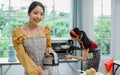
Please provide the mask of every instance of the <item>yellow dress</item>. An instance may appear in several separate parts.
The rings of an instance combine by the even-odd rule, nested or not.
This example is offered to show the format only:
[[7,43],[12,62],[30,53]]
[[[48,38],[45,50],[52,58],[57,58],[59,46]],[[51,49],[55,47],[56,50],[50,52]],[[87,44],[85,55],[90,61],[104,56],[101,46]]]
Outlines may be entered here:
[[[17,55],[17,57],[21,64],[25,69],[28,73],[30,75],[39,75],[39,74],[42,69],[41,67],[36,65],[36,63],[32,61],[32,60],[27,54],[25,51],[24,44],[23,43],[24,39],[28,37],[28,35],[27,35],[22,32],[22,28],[20,27],[18,27],[14,29],[12,33],[12,35],[13,47],[15,48]],[[51,33],[49,26],[45,26],[45,31],[44,32],[46,40],[47,48],[46,48],[48,51],[48,48],[51,48],[51,35],[50,37]]]

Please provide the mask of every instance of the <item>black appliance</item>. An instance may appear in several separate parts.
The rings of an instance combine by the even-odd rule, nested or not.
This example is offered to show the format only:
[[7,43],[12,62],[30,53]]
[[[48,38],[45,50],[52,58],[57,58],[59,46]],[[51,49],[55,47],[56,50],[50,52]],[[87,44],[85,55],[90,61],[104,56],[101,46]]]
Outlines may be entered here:
[[54,50],[57,54],[59,58],[59,59],[63,59],[65,55],[69,54],[73,54],[74,53],[74,49],[75,50],[81,49],[79,47],[75,46],[74,47],[74,42],[70,39],[66,39],[62,40],[64,39],[61,39],[57,40],[59,39],[55,40],[56,39],[52,40],[52,46]]

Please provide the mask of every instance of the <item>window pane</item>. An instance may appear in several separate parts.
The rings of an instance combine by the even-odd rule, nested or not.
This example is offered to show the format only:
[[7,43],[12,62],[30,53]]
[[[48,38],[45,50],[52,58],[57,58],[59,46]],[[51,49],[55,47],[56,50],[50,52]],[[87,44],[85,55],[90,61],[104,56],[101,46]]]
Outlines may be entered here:
[[93,4],[94,8],[94,17],[100,17],[102,12],[101,8],[103,7],[101,7],[102,1],[103,0],[94,0],[94,6]]
[[94,18],[94,38],[95,40],[100,39],[102,30],[101,29],[102,27],[101,18]]
[[70,0],[63,0],[65,1],[57,0],[46,0],[48,1],[44,0],[40,0],[45,4],[46,8],[46,12],[44,22],[43,20],[42,25],[49,25],[51,27],[52,33],[52,37],[55,38],[68,38],[69,37],[69,33],[70,25],[69,27],[70,23]]
[[111,24],[110,20],[111,22],[111,18],[109,17],[103,17],[102,20],[102,27],[101,31],[102,29],[102,34],[101,34],[103,38],[110,38],[110,34],[111,30],[110,32],[111,28],[110,22]]
[[106,16],[110,16],[111,14],[111,0],[103,0],[103,15]]
[[9,33],[10,29],[9,26],[10,28],[9,23],[9,18],[3,17],[1,17],[0,20],[0,38],[4,38],[4,39],[9,37],[8,31]]
[[[11,15],[9,16],[14,16],[23,17],[27,16],[28,6],[30,5],[31,1],[32,0],[11,0],[10,9],[10,11]],[[18,16],[19,13],[20,16]]]
[[102,55],[110,54],[110,39],[105,39],[101,42],[102,44],[102,50],[101,48],[102,52]]
[[18,18],[11,18],[10,21],[11,31],[16,27],[25,26],[28,22],[28,18],[20,18],[16,17]]
[[8,57],[8,50],[9,40],[7,39],[0,39],[0,58],[3,57]]
[[9,12],[8,13],[9,7],[9,0],[0,0],[0,17],[3,16],[8,16]]
[[110,45],[110,39],[111,35],[110,37],[111,30],[110,32],[111,28],[111,24],[110,26],[111,22],[111,0],[94,0],[94,38],[95,40],[99,45],[102,51],[102,54],[106,55],[104,54],[110,54],[110,47],[109,49]]
[[94,38],[98,39],[96,37],[109,38],[110,38],[110,34],[111,30],[110,32],[111,28],[110,24],[111,22],[109,21],[111,21],[110,17],[101,17],[103,18],[99,17],[101,18],[93,18],[95,19],[94,22]]

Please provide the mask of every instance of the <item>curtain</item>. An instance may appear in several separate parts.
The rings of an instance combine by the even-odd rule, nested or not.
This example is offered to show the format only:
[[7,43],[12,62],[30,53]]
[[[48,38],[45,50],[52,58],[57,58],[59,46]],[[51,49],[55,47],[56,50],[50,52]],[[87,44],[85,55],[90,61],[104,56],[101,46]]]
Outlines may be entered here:
[[71,18],[71,22],[72,20],[71,25],[72,27],[70,28],[79,27],[81,30],[82,28],[82,0],[71,0],[71,14],[72,12]]
[[111,5],[112,5],[111,14],[112,14],[111,19],[111,47],[110,45],[111,49],[112,56],[116,59],[120,59],[120,53],[119,55],[120,51],[120,46],[119,48],[120,44],[120,38],[119,40],[120,36],[120,28],[119,30],[120,26],[120,0],[112,0]]

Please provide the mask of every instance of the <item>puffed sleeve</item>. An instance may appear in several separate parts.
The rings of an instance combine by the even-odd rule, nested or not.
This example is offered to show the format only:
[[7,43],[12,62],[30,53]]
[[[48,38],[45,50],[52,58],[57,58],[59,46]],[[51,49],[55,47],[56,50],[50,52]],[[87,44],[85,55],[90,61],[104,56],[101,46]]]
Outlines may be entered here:
[[30,58],[26,53],[23,45],[23,41],[25,37],[25,35],[24,35],[20,32],[20,28],[15,28],[12,33],[12,35],[13,47],[15,48],[17,55],[16,55],[21,64],[29,74],[30,75],[39,75],[40,71],[41,73],[42,68],[41,67],[36,65]]
[[51,48],[51,31],[49,26],[45,26],[45,34],[47,46],[47,50],[49,48]]

